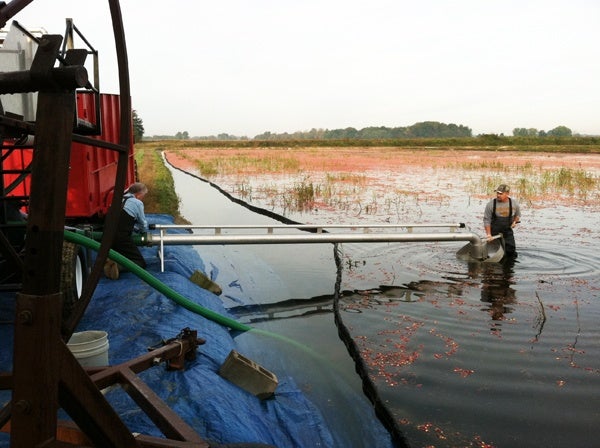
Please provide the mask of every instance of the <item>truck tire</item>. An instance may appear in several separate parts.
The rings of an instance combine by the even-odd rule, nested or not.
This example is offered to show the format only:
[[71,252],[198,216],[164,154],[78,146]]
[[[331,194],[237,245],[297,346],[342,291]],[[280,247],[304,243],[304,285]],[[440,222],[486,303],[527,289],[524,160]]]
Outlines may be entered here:
[[82,247],[68,241],[64,241],[63,246],[60,285],[61,292],[63,293],[63,297],[62,316],[64,322],[71,314],[81,296],[82,290],[87,277],[86,251]]

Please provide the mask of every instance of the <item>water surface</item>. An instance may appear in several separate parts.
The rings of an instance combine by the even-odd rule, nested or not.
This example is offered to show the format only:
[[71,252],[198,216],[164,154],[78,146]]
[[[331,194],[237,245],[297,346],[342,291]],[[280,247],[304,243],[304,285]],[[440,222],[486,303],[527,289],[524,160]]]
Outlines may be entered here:
[[[362,388],[344,344],[336,336],[332,305],[337,286],[340,324],[349,331],[381,399],[411,446],[509,446],[589,447],[596,445],[595,431],[600,420],[600,260],[597,210],[581,206],[540,207],[525,207],[522,226],[517,230],[518,259],[505,263],[465,263],[454,256],[462,243],[392,243],[347,244],[340,246],[339,278],[332,245],[199,246],[198,250],[223,288],[223,300],[242,320],[298,340],[327,358],[319,367],[296,365],[298,380],[309,390],[326,390],[326,384],[313,375],[334,365],[345,385],[358,393]],[[330,214],[322,210],[287,215],[299,222],[317,223],[414,222],[463,222],[478,230],[485,200],[453,196],[444,200],[405,204],[386,215]],[[174,170],[177,191],[182,201],[182,214],[195,224],[263,224],[276,222],[233,203],[209,184]],[[338,414],[343,414],[348,406],[330,399]],[[355,446],[361,446],[359,431],[353,435]]]

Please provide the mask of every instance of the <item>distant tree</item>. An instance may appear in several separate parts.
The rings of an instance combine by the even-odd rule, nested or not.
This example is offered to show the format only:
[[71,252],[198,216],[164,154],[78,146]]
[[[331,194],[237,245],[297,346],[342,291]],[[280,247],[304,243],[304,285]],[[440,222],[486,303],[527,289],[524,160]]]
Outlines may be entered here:
[[448,129],[450,130],[450,135],[446,135],[449,137],[471,137],[473,136],[472,131],[472,129],[466,126],[462,125],[456,125],[452,123],[448,125]]
[[534,128],[517,128],[513,129],[513,136],[528,137],[537,137],[539,134],[538,130]]
[[410,127],[409,133],[412,137],[423,138],[428,137],[437,136],[439,128],[440,123],[436,122],[429,121],[423,122],[416,123]]
[[232,140],[238,140],[239,138],[234,135],[231,135],[227,133],[221,133],[217,135],[217,140],[225,140],[223,141]]
[[395,127],[390,130],[390,134],[389,137],[392,138],[398,139],[399,138],[408,138],[409,136],[409,128],[407,127]]
[[349,128],[342,129],[326,130],[324,133],[324,139],[353,139],[358,137],[358,131],[352,127],[347,127]]
[[269,132],[265,132],[254,137],[255,140],[284,140],[291,139],[295,140],[310,139],[314,140],[327,139],[391,139],[414,138],[442,138],[465,137],[472,137],[472,130],[466,126],[429,121],[415,124],[408,127],[397,127],[391,128],[383,126],[378,126],[366,127],[359,130],[352,127],[331,130],[313,128],[309,131],[298,131],[291,134],[287,133],[276,134]]
[[132,110],[132,120],[133,132],[134,142],[138,142],[142,140],[144,133],[144,128],[142,119],[139,116],[136,110]]
[[270,131],[267,131],[260,134],[254,136],[254,140],[273,140],[273,136]]
[[368,127],[364,128],[359,131],[359,137],[362,139],[383,139],[388,138],[390,128],[383,126],[378,127]]
[[462,125],[458,126],[454,124],[446,125],[448,124],[432,121],[428,121],[424,122],[416,123],[408,128],[409,137],[423,138],[432,137],[472,137],[472,129]]
[[358,135],[358,130],[353,127],[348,127],[344,129],[344,138],[353,139],[351,138],[356,138]]
[[185,140],[189,139],[189,135],[188,131],[182,131],[184,132],[178,131],[175,135],[175,139],[181,140]]
[[572,130],[565,126],[558,126],[551,130],[547,133],[548,136],[561,137],[571,137],[572,135]]
[[325,131],[325,130],[321,128],[317,129],[316,128],[312,128],[307,134],[307,138],[312,140],[321,139],[323,138]]

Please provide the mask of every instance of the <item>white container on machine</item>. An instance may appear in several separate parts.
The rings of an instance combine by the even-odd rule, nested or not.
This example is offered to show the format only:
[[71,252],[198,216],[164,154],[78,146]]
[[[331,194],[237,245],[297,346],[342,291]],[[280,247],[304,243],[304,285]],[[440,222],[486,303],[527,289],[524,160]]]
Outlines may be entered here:
[[108,336],[105,331],[92,330],[74,333],[66,344],[75,357],[83,367],[99,367],[109,365],[108,360],[108,351],[109,347]]

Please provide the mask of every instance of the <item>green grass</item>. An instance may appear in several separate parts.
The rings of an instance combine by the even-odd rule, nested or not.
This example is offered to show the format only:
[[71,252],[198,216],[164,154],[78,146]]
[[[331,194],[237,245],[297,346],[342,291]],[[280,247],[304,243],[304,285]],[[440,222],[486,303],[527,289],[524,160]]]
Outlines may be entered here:
[[137,144],[135,148],[135,159],[139,181],[144,182],[148,188],[148,193],[144,199],[145,209],[146,213],[155,213],[168,214],[174,217],[175,223],[189,223],[180,216],[179,207],[180,200],[175,191],[173,179],[169,170],[164,164],[161,152],[164,148],[160,146]]

